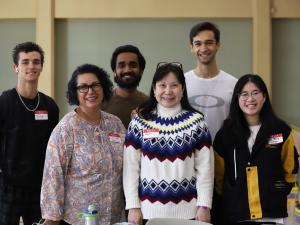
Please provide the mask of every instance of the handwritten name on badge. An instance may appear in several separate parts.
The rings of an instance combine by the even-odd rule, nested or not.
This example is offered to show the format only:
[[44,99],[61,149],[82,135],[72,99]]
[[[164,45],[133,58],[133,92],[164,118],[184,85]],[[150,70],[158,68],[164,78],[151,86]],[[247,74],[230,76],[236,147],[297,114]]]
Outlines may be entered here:
[[111,142],[117,143],[121,143],[121,139],[120,135],[116,133],[111,132],[109,133],[108,134],[109,138]]
[[272,145],[282,143],[283,141],[283,137],[281,133],[279,134],[275,134],[270,136],[268,143],[268,144]]
[[35,119],[36,120],[48,120],[48,111],[46,110],[36,110],[38,111],[34,111]]
[[159,129],[158,129],[152,128],[154,129],[143,129],[143,138],[146,139],[158,138],[159,136]]

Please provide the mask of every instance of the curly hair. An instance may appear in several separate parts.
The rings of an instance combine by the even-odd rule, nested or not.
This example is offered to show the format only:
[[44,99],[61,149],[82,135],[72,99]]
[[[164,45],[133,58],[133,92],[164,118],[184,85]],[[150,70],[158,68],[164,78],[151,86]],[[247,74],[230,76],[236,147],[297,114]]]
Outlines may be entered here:
[[95,74],[102,87],[104,96],[103,101],[109,101],[112,95],[112,91],[113,85],[111,81],[107,72],[103,69],[95,65],[91,64],[84,64],[77,67],[72,74],[71,78],[68,83],[67,98],[70,105],[79,105],[79,103],[77,91],[77,77],[82,74],[86,73],[90,73]]
[[44,52],[41,47],[37,44],[33,42],[23,42],[25,43],[21,43],[15,46],[12,52],[12,56],[14,64],[17,65],[18,65],[19,58],[19,54],[20,52],[24,52],[26,53],[35,51],[39,53],[41,57],[41,64],[43,67],[44,61]]

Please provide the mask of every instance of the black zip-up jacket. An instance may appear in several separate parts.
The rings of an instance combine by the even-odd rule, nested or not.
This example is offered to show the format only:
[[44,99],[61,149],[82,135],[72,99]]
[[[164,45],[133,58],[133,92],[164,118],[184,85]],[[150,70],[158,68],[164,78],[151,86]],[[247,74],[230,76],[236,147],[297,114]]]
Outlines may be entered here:
[[251,155],[249,150],[247,140],[242,143],[238,144],[232,128],[221,128],[217,134],[214,141],[215,158],[216,188],[218,193],[222,195],[223,207],[230,222],[234,222],[264,218],[282,218],[287,217],[287,197],[295,181],[298,168],[298,155],[294,145],[294,140],[291,132],[291,128],[283,122],[279,121],[275,121],[272,125],[273,128],[268,128],[262,124],[255,141]]
[[[38,107],[36,112],[28,111],[20,100],[15,88],[2,93],[0,97],[0,175],[1,183],[5,186],[9,186],[36,189],[40,189],[42,179],[44,162],[46,149],[49,137],[53,129],[58,122],[59,111],[55,102],[49,97],[40,92],[39,93],[40,98]],[[34,108],[37,104],[38,98],[37,96],[34,100],[22,98],[28,108]],[[40,114],[47,115],[47,119],[42,119],[37,117]]]

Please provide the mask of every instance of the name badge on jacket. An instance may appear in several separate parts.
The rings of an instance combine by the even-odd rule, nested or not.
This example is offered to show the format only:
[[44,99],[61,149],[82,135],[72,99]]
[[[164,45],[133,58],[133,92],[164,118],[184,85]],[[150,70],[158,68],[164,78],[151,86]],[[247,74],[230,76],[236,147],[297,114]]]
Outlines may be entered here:
[[268,144],[273,145],[278,144],[283,142],[283,137],[281,133],[279,134],[275,134],[270,136],[268,143]]

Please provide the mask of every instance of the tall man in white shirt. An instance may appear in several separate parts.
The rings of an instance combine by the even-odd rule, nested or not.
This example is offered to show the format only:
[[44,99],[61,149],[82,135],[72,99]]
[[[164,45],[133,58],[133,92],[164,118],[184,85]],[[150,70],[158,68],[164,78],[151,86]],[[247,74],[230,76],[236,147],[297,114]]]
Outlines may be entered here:
[[220,46],[220,32],[218,28],[215,24],[208,22],[204,22],[194,25],[190,31],[190,42],[191,52],[196,55],[197,64],[196,68],[185,73],[186,82],[188,97],[191,105],[196,109],[203,113],[212,137],[212,140],[214,140],[215,135],[221,126],[224,120],[228,116],[233,89],[237,80],[235,77],[219,69],[216,62],[216,55]]
[[[217,132],[223,124],[224,119],[228,116],[233,90],[236,83],[237,79],[231,75],[219,69],[216,62],[216,55],[220,47],[220,32],[218,28],[215,24],[208,22],[205,22],[194,25],[190,31],[190,42],[191,52],[196,55],[197,64],[196,68],[185,73],[186,84],[188,96],[191,105],[196,109],[203,113],[212,137],[212,141],[213,141]],[[220,197],[214,194],[213,207],[211,214],[212,223],[216,225],[224,224],[222,212],[222,206]]]

